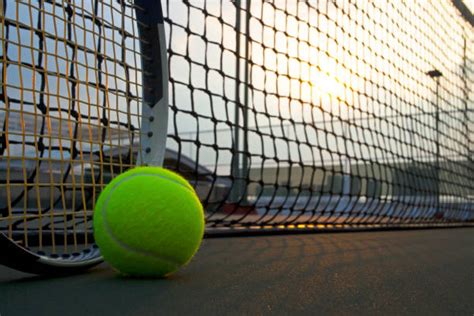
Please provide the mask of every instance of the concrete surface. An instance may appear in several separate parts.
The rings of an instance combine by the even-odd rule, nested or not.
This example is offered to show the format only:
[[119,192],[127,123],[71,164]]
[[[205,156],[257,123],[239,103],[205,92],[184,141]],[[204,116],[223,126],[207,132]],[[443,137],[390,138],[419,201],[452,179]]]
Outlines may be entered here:
[[458,228],[452,229],[276,236],[206,239],[199,253],[189,265],[170,278],[159,280],[128,279],[119,276],[105,264],[82,275],[52,279],[30,276],[0,266],[0,316],[31,315],[169,315],[177,314],[210,315],[238,314],[243,315],[286,314],[351,315],[355,314],[370,315],[474,315],[474,228]]

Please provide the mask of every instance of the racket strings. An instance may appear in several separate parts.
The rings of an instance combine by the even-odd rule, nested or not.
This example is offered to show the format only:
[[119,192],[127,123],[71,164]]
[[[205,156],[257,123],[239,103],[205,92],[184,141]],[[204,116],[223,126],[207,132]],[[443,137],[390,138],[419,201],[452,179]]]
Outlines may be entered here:
[[7,173],[0,180],[0,230],[24,245],[34,244],[35,250],[67,253],[87,248],[93,240],[88,237],[92,231],[92,212],[96,198],[106,183],[112,178],[135,164],[140,146],[141,97],[142,93],[140,43],[135,12],[136,7],[128,1],[32,1],[4,3],[2,25],[2,70],[3,98],[0,104],[0,122],[2,126],[1,171]]

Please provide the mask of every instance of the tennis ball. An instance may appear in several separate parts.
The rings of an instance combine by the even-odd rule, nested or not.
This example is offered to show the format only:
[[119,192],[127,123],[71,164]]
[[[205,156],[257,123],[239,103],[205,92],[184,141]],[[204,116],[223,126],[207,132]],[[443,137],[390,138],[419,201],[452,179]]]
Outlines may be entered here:
[[204,228],[204,215],[202,206],[192,186],[181,176],[168,170],[157,167],[137,167],[126,172],[113,179],[100,194],[94,210],[94,230],[95,240],[105,260],[113,267],[124,275],[143,277],[163,277],[172,273],[182,266],[188,263],[197,251],[203,238]]

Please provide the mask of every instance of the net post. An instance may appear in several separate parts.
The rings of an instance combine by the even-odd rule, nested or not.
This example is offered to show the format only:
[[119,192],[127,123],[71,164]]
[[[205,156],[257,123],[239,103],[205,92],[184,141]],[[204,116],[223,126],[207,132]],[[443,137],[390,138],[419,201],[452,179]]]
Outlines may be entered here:
[[440,151],[439,128],[439,123],[440,119],[439,114],[439,90],[440,82],[439,77],[440,76],[436,77],[436,200],[435,200],[437,212],[439,212],[440,202],[441,189],[440,184]]
[[241,0],[235,0],[234,4],[236,8],[236,24],[235,28],[236,32],[236,62],[235,77],[235,102],[233,146],[232,144],[233,154],[231,172],[233,182],[230,196],[232,204],[238,202],[240,194],[240,185],[239,181],[240,175],[240,156],[239,152],[240,134],[239,126],[240,120],[240,116],[239,112],[240,108],[240,95],[239,91],[240,87],[240,41],[241,23],[240,14]]
[[[245,62],[244,85],[244,96],[243,119],[243,149],[244,153],[242,159],[242,170],[241,175],[244,176],[244,175],[248,178],[250,171],[248,168],[248,159],[245,155],[249,152],[248,139],[248,114],[249,106],[248,108],[249,98],[249,53],[250,37],[249,30],[250,16],[251,0],[247,0],[245,19]],[[242,181],[242,202],[245,206],[248,202],[247,195],[247,185],[248,181]]]
[[435,159],[435,165],[436,175],[435,173],[436,190],[435,195],[436,193],[435,204],[436,212],[439,212],[441,190],[440,189],[440,153],[439,130],[439,123],[440,119],[439,112],[439,95],[440,79],[443,75],[442,72],[437,69],[432,70],[427,72],[427,75],[433,79],[434,79],[436,85],[435,92],[435,134],[436,132],[435,139],[436,146]]
[[[246,182],[242,179],[246,174],[248,167],[248,161],[244,154],[248,152],[248,100],[249,96],[248,91],[249,73],[248,68],[249,62],[248,58],[249,52],[249,30],[250,10],[251,0],[246,1],[245,16],[245,30],[242,29],[241,16],[241,0],[235,0],[236,12],[236,72],[235,103],[234,124],[235,128],[234,133],[234,137],[233,150],[234,154],[232,166],[232,174],[234,178],[234,183],[231,194],[231,201],[245,206],[247,200],[246,195]],[[241,48],[241,35],[244,31],[245,41],[245,47],[243,59],[245,64],[244,71],[244,78],[242,83],[241,76],[241,58],[240,54]],[[240,108],[243,112],[242,121],[242,138],[243,152],[240,151],[240,144],[241,140],[240,129]],[[241,100],[240,93],[240,86],[243,82],[244,90],[244,100]]]
[[342,195],[345,197],[349,197],[351,193],[352,179],[352,170],[351,162],[348,156],[347,157],[348,151],[347,146],[346,137],[349,137],[350,133],[350,119],[348,116],[347,119],[341,119],[341,127],[344,140],[344,146],[346,155],[343,159],[342,168],[343,177],[342,175]]
[[474,153],[472,151],[471,139],[471,135],[469,125],[469,93],[468,70],[467,45],[467,39],[465,33],[463,39],[463,58],[462,71],[463,77],[462,75],[463,80],[464,88],[463,86],[464,94],[464,125],[467,142],[466,143],[466,152],[467,156],[466,167],[467,169],[465,174],[469,174],[469,170],[474,167],[473,162],[473,157]]

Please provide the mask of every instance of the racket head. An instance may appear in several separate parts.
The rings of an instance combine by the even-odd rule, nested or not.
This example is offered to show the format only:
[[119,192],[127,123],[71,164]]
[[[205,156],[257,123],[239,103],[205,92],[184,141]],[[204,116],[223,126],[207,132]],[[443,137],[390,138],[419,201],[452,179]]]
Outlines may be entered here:
[[0,248],[2,252],[0,263],[25,272],[47,274],[60,274],[78,272],[100,263],[102,259],[93,239],[92,217],[96,199],[105,185],[122,172],[138,164],[161,165],[164,157],[167,125],[168,89],[168,76],[162,12],[160,2],[145,0],[108,0],[83,2],[79,0],[14,2],[0,0],[2,14],[0,60],[2,84],[0,103]]

